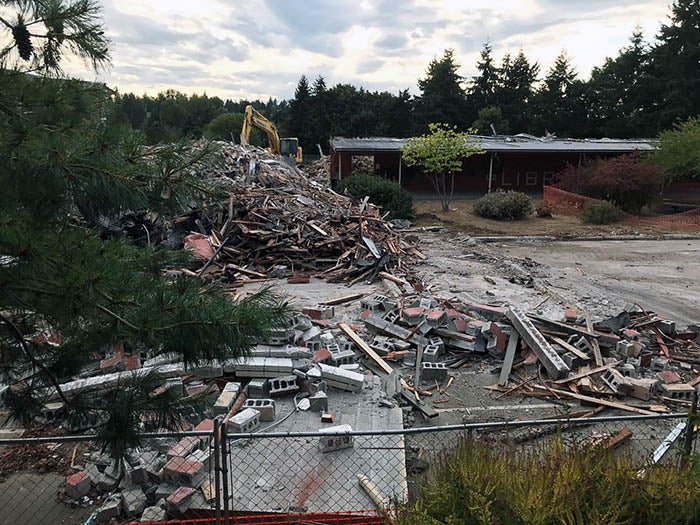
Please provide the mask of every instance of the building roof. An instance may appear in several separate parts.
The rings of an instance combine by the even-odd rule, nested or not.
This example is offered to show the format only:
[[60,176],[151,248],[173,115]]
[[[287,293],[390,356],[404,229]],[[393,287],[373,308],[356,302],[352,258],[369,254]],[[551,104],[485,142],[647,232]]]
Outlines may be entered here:
[[[484,151],[496,153],[550,153],[554,152],[571,153],[631,153],[637,151],[653,151],[657,142],[653,139],[564,139],[551,136],[545,137],[537,137],[525,134],[510,136],[474,136],[469,140],[479,144]],[[339,152],[397,152],[406,143],[406,139],[380,137],[358,138],[333,137],[330,142],[332,149]]]

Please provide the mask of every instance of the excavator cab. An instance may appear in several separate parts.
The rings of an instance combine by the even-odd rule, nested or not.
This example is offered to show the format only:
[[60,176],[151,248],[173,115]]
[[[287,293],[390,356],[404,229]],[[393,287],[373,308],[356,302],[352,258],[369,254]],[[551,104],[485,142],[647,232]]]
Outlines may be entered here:
[[297,164],[302,162],[302,148],[298,144],[298,138],[280,138],[280,156],[287,158],[294,158]]

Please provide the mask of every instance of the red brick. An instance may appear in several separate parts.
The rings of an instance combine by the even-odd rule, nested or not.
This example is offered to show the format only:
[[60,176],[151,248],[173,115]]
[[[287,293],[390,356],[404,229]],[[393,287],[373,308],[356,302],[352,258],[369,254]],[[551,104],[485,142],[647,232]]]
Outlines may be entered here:
[[190,454],[198,445],[200,441],[200,437],[189,436],[182,439],[169,450],[167,454],[168,457],[178,457],[183,458]]
[[163,472],[167,475],[169,474],[176,477],[183,476],[193,477],[204,467],[203,463],[196,461],[187,460],[179,457],[174,457],[168,461],[163,468]]
[[566,308],[564,314],[565,321],[574,322],[578,319],[579,315],[579,313],[576,309],[572,308]]
[[302,313],[308,316],[313,319],[318,320],[322,319],[323,317],[323,313],[321,309],[317,307],[307,307],[302,309]]
[[330,359],[331,355],[330,351],[329,351],[325,348],[323,348],[313,353],[313,360],[315,363],[324,362],[329,359]]
[[171,505],[178,506],[189,498],[193,495],[196,489],[189,487],[181,486],[174,492],[168,497],[166,501]]
[[209,432],[213,431],[214,426],[214,422],[213,419],[205,419],[199,423],[194,429],[194,431],[201,432]]
[[90,477],[86,471],[81,471],[71,475],[66,478],[66,484],[74,486],[80,484],[84,480]]
[[661,371],[656,374],[657,378],[661,380],[661,381],[666,384],[681,383],[681,378],[676,372],[669,370],[664,370],[666,371]]

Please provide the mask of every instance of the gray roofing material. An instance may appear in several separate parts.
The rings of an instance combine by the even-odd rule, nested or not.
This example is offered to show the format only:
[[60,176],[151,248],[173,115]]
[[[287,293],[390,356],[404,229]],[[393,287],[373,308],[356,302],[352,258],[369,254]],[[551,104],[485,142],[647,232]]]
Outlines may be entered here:
[[[524,134],[512,136],[474,136],[468,140],[479,144],[484,151],[495,153],[551,153],[555,152],[570,153],[631,153],[637,151],[653,151],[656,147],[656,141],[652,139],[563,139],[552,137],[536,137]],[[339,152],[398,152],[408,139],[379,137],[363,138],[355,138],[333,137],[330,142],[333,149]]]

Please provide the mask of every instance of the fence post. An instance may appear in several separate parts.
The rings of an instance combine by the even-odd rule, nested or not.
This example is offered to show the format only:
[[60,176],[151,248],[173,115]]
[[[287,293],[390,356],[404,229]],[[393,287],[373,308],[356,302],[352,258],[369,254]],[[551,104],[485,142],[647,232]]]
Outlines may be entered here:
[[686,428],[684,443],[684,454],[682,464],[685,467],[692,452],[693,448],[693,442],[695,438],[695,426],[698,422],[698,391],[696,390],[693,395],[693,399],[689,413]]
[[227,451],[228,444],[227,429],[227,425],[225,422],[221,427],[221,459],[223,483],[223,498],[224,524],[229,525],[229,471],[228,467],[229,461]]
[[220,473],[221,469],[220,462],[220,418],[214,418],[213,433],[214,452],[215,498],[215,517],[217,525],[221,523],[221,490]]

